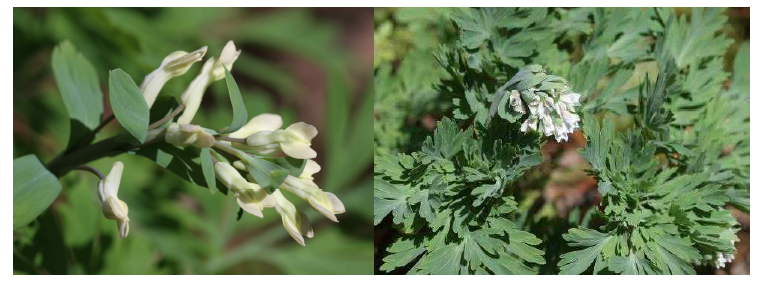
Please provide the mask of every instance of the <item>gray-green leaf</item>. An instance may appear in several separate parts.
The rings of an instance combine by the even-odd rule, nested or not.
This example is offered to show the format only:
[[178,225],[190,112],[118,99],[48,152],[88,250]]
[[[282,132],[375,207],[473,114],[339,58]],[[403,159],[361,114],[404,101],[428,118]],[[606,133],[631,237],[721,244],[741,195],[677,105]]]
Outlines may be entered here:
[[27,225],[45,210],[56,198],[60,192],[61,186],[56,176],[49,172],[40,160],[34,155],[30,154],[13,160],[13,228],[16,229]]
[[52,57],[52,66],[55,78],[66,108],[70,118],[70,135],[68,148],[80,142],[88,133],[100,124],[103,111],[103,97],[100,88],[97,74],[93,66],[82,53],[77,52],[75,46],[68,41],[64,41],[55,48]]
[[149,121],[149,109],[145,100],[132,78],[121,69],[115,69],[110,72],[109,78],[110,100],[113,111],[116,118],[123,127],[141,143],[145,140],[148,129]]
[[227,67],[223,66],[225,70],[225,78],[233,111],[233,118],[231,124],[222,132],[223,134],[233,132],[239,129],[247,123],[248,115],[246,107],[241,96],[240,91],[233,77]]
[[216,191],[216,186],[214,166],[210,153],[210,148],[203,148],[200,153],[201,165],[203,170],[203,174],[207,185],[209,188],[211,193],[214,194]]

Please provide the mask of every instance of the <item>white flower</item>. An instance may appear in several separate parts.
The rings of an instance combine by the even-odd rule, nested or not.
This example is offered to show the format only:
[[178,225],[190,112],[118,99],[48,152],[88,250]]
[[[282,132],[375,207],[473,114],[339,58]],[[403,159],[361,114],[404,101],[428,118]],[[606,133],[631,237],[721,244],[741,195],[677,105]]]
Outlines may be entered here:
[[226,162],[217,162],[215,165],[215,175],[218,180],[230,190],[235,193],[237,202],[240,207],[251,214],[261,218],[263,217],[262,210],[266,207],[274,207],[275,203],[274,197],[270,195],[258,185],[255,183],[249,182],[232,166]]
[[276,190],[272,195],[275,199],[276,203],[274,207],[275,209],[280,215],[285,228],[292,238],[301,245],[305,246],[303,235],[311,239],[314,235],[313,231],[311,228],[310,222],[308,218],[304,213],[297,211],[294,205],[285,198],[279,190]]
[[561,77],[553,75],[548,75],[540,65],[530,65],[522,68],[507,84],[507,88],[513,85],[514,89],[509,89],[509,107],[517,114],[504,118],[515,123],[522,115],[527,116],[519,128],[523,132],[533,131],[542,133],[546,136],[553,136],[559,142],[568,140],[568,135],[579,128],[579,117],[576,113],[575,107],[579,106],[580,95],[571,91],[567,81]]
[[734,255],[730,254],[725,255],[721,252],[717,252],[717,258],[715,262],[715,266],[717,269],[725,267],[726,263],[731,263],[734,259]]
[[195,62],[201,61],[207,50],[206,46],[190,53],[183,51],[177,51],[172,53],[166,57],[158,68],[146,76],[139,88],[145,99],[149,108],[151,107],[160,91],[167,81],[173,78],[185,74]]
[[176,122],[182,124],[187,124],[191,122],[200,105],[204,93],[207,87],[212,83],[225,78],[225,71],[223,65],[230,70],[233,64],[240,54],[241,51],[236,49],[233,41],[229,41],[224,48],[220,56],[216,58],[211,58],[207,60],[198,76],[191,82],[186,90],[181,96],[181,101],[186,106],[184,111]]
[[118,161],[114,163],[110,172],[104,179],[100,180],[98,187],[98,196],[102,203],[102,210],[105,217],[112,220],[116,220],[119,231],[119,239],[127,236],[129,232],[129,226],[128,207],[126,203],[118,198],[118,191],[124,165],[122,162]]
[[538,132],[540,128],[542,133],[547,136],[555,136],[556,141],[560,142],[568,140],[568,135],[579,128],[580,117],[576,114],[575,107],[579,106],[579,94],[568,91],[568,89],[564,92],[557,92],[553,90],[547,92],[541,91],[535,88],[530,88],[517,95],[513,94],[510,95],[510,104],[517,113],[526,113],[522,105],[524,101],[528,106],[528,116],[520,128],[521,132],[534,131]]
[[274,151],[279,148],[290,157],[298,159],[308,159],[315,158],[317,154],[311,147],[311,140],[319,133],[314,126],[301,122],[290,125],[284,130],[280,130],[270,131],[266,130],[255,133],[247,137],[246,144],[250,150],[255,150],[260,153],[266,154]]
[[313,181],[312,175],[320,170],[319,165],[309,159],[303,172],[299,178],[288,176],[280,187],[291,192],[301,198],[308,201],[311,206],[326,217],[334,222],[338,222],[335,214],[345,213],[345,208],[342,202],[332,193],[322,191]]
[[165,136],[166,142],[176,146],[185,147],[189,145],[192,145],[199,148],[206,148],[211,147],[214,143],[214,137],[209,133],[203,130],[203,128],[198,125],[185,124],[171,123],[169,127],[166,129]]

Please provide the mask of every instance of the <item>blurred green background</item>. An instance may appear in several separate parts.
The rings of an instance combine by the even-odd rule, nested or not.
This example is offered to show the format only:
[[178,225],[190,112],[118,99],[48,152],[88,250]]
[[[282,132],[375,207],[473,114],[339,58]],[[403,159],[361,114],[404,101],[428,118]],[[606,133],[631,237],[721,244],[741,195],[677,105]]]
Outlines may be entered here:
[[[114,161],[123,161],[125,165],[119,197],[130,206],[130,236],[119,241],[115,222],[103,218],[96,192],[97,178],[85,172],[74,171],[61,178],[62,192],[52,205],[28,226],[13,231],[14,274],[371,274],[373,269],[373,163],[373,90],[372,77],[373,53],[373,12],[372,8],[352,9],[155,8],[126,9],[122,8],[13,8],[13,126],[14,158],[34,153],[47,163],[66,147],[69,130],[67,113],[52,74],[50,60],[54,45],[69,39],[91,62],[98,72],[103,93],[107,93],[108,69],[123,68],[139,85],[146,74],[158,67],[165,56],[176,50],[193,51],[205,45],[209,47],[206,57],[218,56],[227,41],[231,39],[242,52],[232,69],[251,117],[261,113],[276,113],[284,117],[284,126],[301,121],[317,126],[320,133],[313,142],[322,170],[316,181],[322,189],[336,194],[344,202],[347,212],[338,216],[340,223],[333,223],[316,212],[305,202],[293,196],[287,196],[298,208],[309,215],[315,234],[303,248],[290,238],[275,211],[267,210],[263,219],[248,214],[236,221],[238,208],[232,195],[210,194],[208,189],[187,182],[140,156],[124,154],[89,163],[106,174]],[[223,79],[210,86],[193,123],[208,127],[220,127],[230,122],[231,108]],[[167,83],[161,93],[178,97],[201,68],[203,62],[195,64],[186,74]],[[114,120],[97,136],[97,141],[118,133],[123,129]],[[105,117],[110,116],[109,98],[104,97]]]

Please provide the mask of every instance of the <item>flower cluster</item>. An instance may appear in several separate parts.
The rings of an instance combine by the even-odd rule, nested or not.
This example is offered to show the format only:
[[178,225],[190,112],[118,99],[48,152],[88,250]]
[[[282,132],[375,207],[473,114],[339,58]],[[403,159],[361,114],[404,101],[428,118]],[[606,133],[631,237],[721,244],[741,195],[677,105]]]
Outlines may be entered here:
[[579,128],[580,117],[576,114],[576,109],[579,105],[580,95],[572,91],[566,80],[560,76],[547,75],[540,66],[529,66],[517,73],[514,78],[515,82],[515,89],[509,91],[509,106],[516,114],[528,116],[520,128],[521,132],[533,131],[537,132],[541,131],[546,136],[554,136],[558,142],[568,139],[568,134]]
[[[345,212],[344,205],[334,194],[322,191],[313,181],[313,175],[322,169],[313,159],[318,155],[311,147],[311,141],[318,133],[314,126],[299,121],[281,130],[283,123],[281,116],[273,114],[261,114],[253,118],[235,132],[220,135],[215,131],[191,123],[200,105],[207,86],[226,77],[225,68],[229,70],[240,54],[233,42],[229,40],[219,57],[209,58],[198,75],[181,96],[181,106],[168,117],[172,118],[184,108],[182,115],[166,127],[149,130],[145,143],[160,141],[179,147],[213,148],[210,152],[216,179],[236,195],[237,204],[246,212],[262,218],[264,208],[274,208],[281,217],[288,233],[301,245],[305,245],[303,236],[310,238],[313,234],[308,217],[285,198],[281,190],[291,193],[309,202],[312,207],[334,222],[338,222],[335,215]],[[139,88],[150,108],[163,86],[171,78],[182,75],[196,62],[202,59],[208,48],[204,47],[191,53],[177,51],[166,57],[159,68],[147,75]],[[305,160],[302,172],[294,175],[287,175],[275,191],[269,193],[265,186],[260,186],[248,169],[254,159],[264,159],[259,155],[274,153],[279,151],[291,158]],[[99,183],[99,195],[105,217],[118,221],[121,239],[128,234],[128,206],[116,197],[123,167],[122,162],[116,162],[110,174]]]

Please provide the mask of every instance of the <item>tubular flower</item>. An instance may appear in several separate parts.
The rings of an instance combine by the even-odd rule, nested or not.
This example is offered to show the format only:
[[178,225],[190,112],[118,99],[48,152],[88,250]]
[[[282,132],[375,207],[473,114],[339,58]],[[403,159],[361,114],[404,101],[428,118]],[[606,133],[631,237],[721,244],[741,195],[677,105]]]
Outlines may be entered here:
[[290,125],[284,130],[281,129],[272,131],[264,130],[250,135],[246,140],[247,149],[255,150],[263,154],[272,152],[279,148],[290,157],[298,159],[308,159],[315,158],[317,154],[311,147],[311,139],[317,135],[318,131],[314,126],[301,122]]
[[185,147],[189,145],[192,145],[199,148],[206,148],[211,147],[214,143],[214,137],[209,133],[203,130],[203,128],[198,125],[185,124],[171,123],[169,127],[166,129],[165,136],[166,142],[176,146]]
[[247,181],[241,175],[235,168],[226,162],[219,162],[215,164],[215,174],[217,179],[224,184],[227,188],[235,193],[238,205],[249,213],[261,218],[263,217],[262,210],[266,207],[274,207],[275,203],[274,197],[270,195],[258,185]]
[[118,161],[114,163],[110,172],[104,179],[100,180],[98,187],[98,196],[102,203],[102,210],[105,217],[112,220],[116,220],[119,231],[119,239],[127,236],[129,232],[129,226],[128,207],[126,203],[118,198],[118,191],[124,165],[122,162]]
[[186,90],[181,96],[181,102],[186,106],[184,111],[176,122],[182,124],[187,124],[191,122],[200,105],[204,93],[207,87],[212,83],[225,77],[225,71],[223,65],[230,70],[233,64],[240,54],[241,51],[236,49],[233,41],[229,41],[224,48],[220,56],[216,58],[211,58],[207,60],[198,76],[191,82]]
[[579,128],[580,119],[576,112],[575,107],[579,106],[580,95],[571,91],[566,80],[560,77],[552,75],[546,75],[540,66],[529,66],[515,75],[516,89],[509,91],[509,105],[514,112],[520,115],[526,115],[527,117],[520,130],[524,132],[531,131],[541,132],[547,136],[554,136],[558,142],[568,139],[568,134]]
[[345,208],[342,202],[333,194],[329,192],[323,192],[313,181],[312,175],[320,170],[320,166],[309,159],[303,172],[299,178],[288,176],[280,187],[291,192],[301,198],[308,201],[311,206],[326,217],[335,222],[338,222],[335,214],[345,213]]
[[164,85],[172,78],[185,74],[195,62],[201,61],[207,50],[206,46],[190,53],[183,51],[177,51],[172,53],[166,57],[158,68],[146,76],[139,88],[145,99],[149,108],[151,108],[157,96]]
[[[283,124],[281,116],[274,114],[269,114],[261,114],[254,117],[241,128],[236,131],[224,136],[235,138],[247,138],[248,136],[261,131],[273,131],[279,129]],[[248,149],[248,146],[240,143],[232,143],[232,146],[242,149]]]
[[305,247],[303,235],[311,239],[314,235],[313,231],[311,228],[310,222],[308,218],[304,213],[297,211],[294,205],[285,198],[279,190],[276,190],[272,195],[275,199],[275,205],[274,207],[281,217],[285,228],[294,240]]

